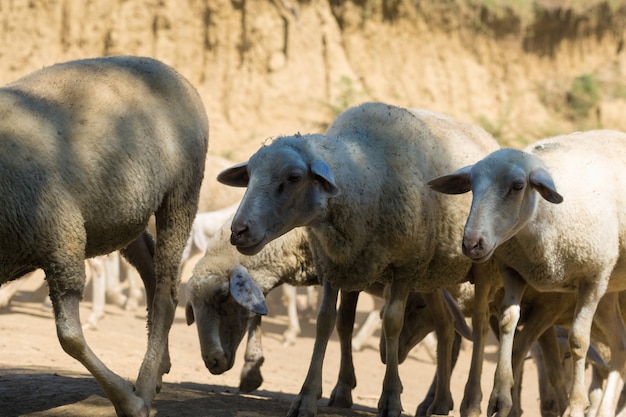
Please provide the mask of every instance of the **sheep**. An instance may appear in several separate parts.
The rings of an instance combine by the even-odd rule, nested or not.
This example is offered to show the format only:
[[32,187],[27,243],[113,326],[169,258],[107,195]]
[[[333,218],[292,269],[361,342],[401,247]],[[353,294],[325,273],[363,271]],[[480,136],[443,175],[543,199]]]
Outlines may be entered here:
[[[338,294],[342,290],[338,324],[350,323],[342,315],[354,313],[359,291],[377,282],[390,284],[390,293],[383,319],[383,328],[387,338],[387,369],[378,408],[382,415],[399,416],[402,410],[400,395],[402,388],[398,373],[397,343],[407,296],[412,291],[422,292],[431,311],[436,316],[438,347],[438,391],[430,413],[446,415],[453,406],[450,390],[450,356],[454,331],[449,311],[445,307],[441,289],[465,279],[468,274],[479,274],[480,266],[472,272],[472,262],[464,258],[455,243],[461,238],[464,206],[452,198],[441,198],[425,187],[425,181],[460,163],[468,163],[498,148],[496,141],[484,130],[438,113],[419,109],[405,109],[382,103],[367,103],[345,110],[323,134],[283,136],[262,147],[249,160],[221,172],[217,180],[227,185],[248,187],[231,225],[231,242],[243,254],[254,255],[270,241],[297,227],[305,226],[318,273],[323,279],[323,296],[317,320],[316,338],[310,367],[301,391],[292,404],[289,416],[315,415],[321,393],[322,363],[328,339],[335,323]],[[482,312],[475,319],[475,358],[481,359],[484,342],[486,313]],[[331,404],[344,402],[352,386],[343,386],[331,394]],[[470,408],[478,407],[475,394]],[[353,374],[340,379],[355,381]],[[475,369],[480,372],[482,361]]]
[[[72,61],[43,68],[0,89],[0,107],[3,117],[0,123],[0,188],[4,197],[0,209],[0,276],[3,282],[13,280],[40,267],[44,271],[49,287],[59,341],[64,351],[80,362],[91,372],[120,416],[147,416],[153,399],[162,384],[162,375],[169,371],[168,335],[174,316],[179,278],[179,263],[196,212],[208,141],[208,121],[202,101],[193,86],[172,68],[151,58],[123,56]],[[119,250],[139,270],[146,289],[148,304],[148,340],[146,353],[134,386],[106,367],[87,345],[81,327],[78,308],[85,284],[85,259]],[[157,215],[157,244],[145,229],[151,214]]]
[[[220,374],[232,368],[234,363],[236,350],[247,330],[248,336],[244,366],[241,373],[239,390],[243,392],[249,392],[259,387],[263,381],[260,368],[264,361],[261,343],[260,315],[267,314],[268,309],[264,297],[270,290],[284,283],[300,286],[319,284],[317,275],[313,269],[308,245],[302,232],[289,233],[275,242],[258,256],[248,257],[240,255],[228,242],[230,221],[209,241],[205,254],[195,265],[192,277],[187,281],[186,292],[187,300],[185,312],[188,326],[196,322],[201,349],[202,357],[208,370],[213,374]],[[241,286],[234,285],[236,278]],[[243,290],[250,291],[250,297],[246,294]],[[251,274],[255,277],[253,282]]]
[[[226,222],[223,227],[209,242],[204,256],[197,263],[186,287],[187,304],[185,308],[187,325],[196,323],[203,360],[211,373],[220,374],[232,368],[236,351],[247,330],[248,333],[244,366],[241,373],[239,391],[249,392],[259,387],[263,380],[260,369],[264,361],[261,340],[260,315],[269,311],[263,297],[277,287],[287,285],[312,287],[320,284],[313,263],[312,256],[304,230],[295,229],[271,242],[256,256],[243,256],[227,241],[230,234],[230,222]],[[421,331],[421,323],[426,323],[432,331],[432,321],[421,317],[431,317],[419,294],[414,294],[407,304],[407,311],[413,313],[419,310],[422,314],[411,314],[420,323],[411,323],[411,334],[421,340],[426,333]],[[383,299],[383,286],[376,285],[365,289],[377,299]],[[454,325],[459,332],[469,338],[471,332],[463,319]],[[455,317],[463,317],[461,312],[449,296],[446,300]],[[343,362],[349,358],[342,358],[342,366],[352,366],[352,361]],[[401,358],[402,363],[409,350]],[[248,294],[256,295],[249,299]]]
[[[521,150],[501,149],[475,163],[429,181],[431,188],[439,192],[459,194],[472,190],[473,198],[461,241],[464,254],[475,263],[492,259],[497,262],[502,273],[505,291],[500,322],[501,343],[493,390],[489,403],[489,414],[508,415],[511,406],[510,389],[512,382],[511,350],[514,331],[519,318],[519,302],[527,285],[542,291],[572,292],[576,294],[576,307],[569,338],[573,361],[573,382],[569,396],[568,416],[582,416],[589,403],[585,388],[585,360],[590,341],[590,333],[593,317],[602,296],[624,288],[624,256],[626,245],[626,223],[622,213],[625,202],[622,196],[626,178],[623,161],[626,156],[626,134],[608,130],[597,130],[543,139]],[[614,415],[616,398],[623,385],[622,373],[626,357],[626,330],[620,316],[618,303],[613,302],[605,315],[607,327],[613,329],[606,334],[611,353],[611,369],[598,413],[601,417]],[[578,181],[582,173],[586,181]]]

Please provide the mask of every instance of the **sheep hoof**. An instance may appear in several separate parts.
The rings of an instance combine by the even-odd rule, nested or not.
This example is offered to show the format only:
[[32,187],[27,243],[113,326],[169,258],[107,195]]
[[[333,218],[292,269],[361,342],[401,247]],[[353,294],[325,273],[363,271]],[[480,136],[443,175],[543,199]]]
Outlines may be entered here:
[[248,393],[253,391],[260,387],[263,381],[262,375],[258,372],[253,375],[249,374],[246,379],[241,379],[239,387],[239,391],[242,393]]
[[330,406],[340,408],[351,408],[353,404],[352,395],[351,396],[352,389],[343,384],[339,384],[333,389],[328,405]]
[[123,402],[126,404],[115,404],[115,408],[117,416],[122,417],[149,417],[149,408],[143,399],[134,394],[129,397],[126,397],[126,401]]
[[282,345],[285,347],[292,346],[294,345],[297,337],[300,332],[301,331],[298,331],[288,330],[284,332],[283,337],[283,341]]
[[239,391],[243,393],[247,393],[253,391],[262,385],[263,379],[260,368],[265,359],[261,358],[256,360],[250,361],[246,361],[242,370],[240,380]]

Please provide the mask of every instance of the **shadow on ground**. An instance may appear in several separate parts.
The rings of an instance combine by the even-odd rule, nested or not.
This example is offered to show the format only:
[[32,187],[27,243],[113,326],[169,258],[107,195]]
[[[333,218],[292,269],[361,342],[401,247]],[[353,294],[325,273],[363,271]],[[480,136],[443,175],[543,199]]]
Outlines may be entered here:
[[[51,373],[44,368],[14,368],[0,370],[0,414],[4,417],[28,416],[33,417],[59,417],[74,416],[115,417],[114,409],[96,382],[91,376],[69,372],[65,374]],[[157,417],[173,416],[180,417],[204,416],[217,417],[269,417],[286,416],[294,395],[261,390],[255,391],[253,395],[242,395],[220,386],[187,382],[173,384],[167,382],[154,401],[150,415]],[[367,417],[375,415],[375,410],[363,407],[347,410],[320,406],[318,417]]]

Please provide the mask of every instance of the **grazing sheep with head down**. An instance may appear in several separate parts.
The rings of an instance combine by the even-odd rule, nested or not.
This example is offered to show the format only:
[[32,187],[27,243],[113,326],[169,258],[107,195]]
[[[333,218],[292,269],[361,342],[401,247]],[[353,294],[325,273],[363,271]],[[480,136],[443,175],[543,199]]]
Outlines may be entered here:
[[227,222],[209,242],[204,256],[197,263],[187,285],[186,321],[188,325],[196,322],[203,361],[212,374],[220,374],[232,368],[237,348],[246,332],[248,336],[245,355],[245,364],[242,370],[239,389],[243,392],[249,392],[259,387],[263,381],[260,368],[264,361],[261,343],[261,316],[268,312],[264,296],[274,288],[285,283],[301,286],[319,284],[311,259],[309,247],[302,231],[295,231],[282,236],[255,256],[242,256],[228,242],[231,222]]
[[[208,243],[204,257],[196,265],[187,285],[186,317],[188,326],[196,322],[203,360],[211,373],[220,374],[232,368],[237,349],[247,330],[248,335],[239,389],[243,392],[249,392],[259,387],[263,380],[260,369],[264,361],[261,340],[261,316],[268,310],[263,297],[280,285],[309,286],[319,284],[306,234],[302,228],[297,228],[270,242],[255,256],[242,256],[229,242],[230,220]],[[402,343],[399,349],[400,363],[404,360],[412,347],[434,328],[431,316],[419,293],[411,293],[406,309],[406,339],[407,349]],[[342,381],[341,377],[354,374],[351,352],[352,323],[336,326],[341,329],[340,340],[342,347],[341,366],[345,372],[340,372],[338,384],[352,386],[351,381]],[[456,319],[454,327],[468,338],[471,334],[457,305],[451,297],[446,297],[448,305]],[[376,284],[364,290],[380,299],[384,298],[384,285]],[[341,404],[347,407],[352,405],[351,399],[348,404]]]
[[[445,306],[442,289],[465,279],[473,264],[461,254],[456,243],[461,237],[465,210],[463,204],[449,197],[443,198],[426,188],[426,181],[460,163],[467,163],[497,148],[495,140],[482,129],[434,112],[404,109],[381,103],[369,103],[347,110],[336,119],[324,135],[297,135],[278,138],[252,156],[248,162],[236,165],[220,173],[218,180],[228,185],[248,187],[232,223],[231,241],[242,254],[252,255],[258,252],[270,241],[299,226],[306,226],[316,268],[323,280],[324,292],[317,323],[317,333],[311,365],[302,389],[292,405],[289,416],[315,415],[317,411],[317,400],[321,397],[322,365],[327,343],[335,323],[338,291],[343,290],[339,323],[351,323],[341,315],[355,309],[359,291],[377,282],[391,284],[382,326],[387,339],[387,370],[378,409],[382,415],[399,416],[402,409],[400,398],[402,387],[398,372],[398,340],[408,294],[412,291],[423,292],[430,311],[436,317],[438,345],[438,393],[430,411],[435,414],[447,414],[453,406],[450,390],[450,359],[454,329],[449,311]],[[353,387],[333,391],[332,400],[341,402]],[[475,326],[481,337],[486,314],[480,313]],[[479,342],[474,348],[483,348]]]
[[[473,192],[473,199],[462,240],[463,253],[476,262],[494,259],[499,266],[503,276],[505,293],[500,320],[501,345],[493,392],[489,404],[489,414],[508,415],[511,405],[511,352],[514,333],[519,317],[520,301],[527,284],[541,291],[574,292],[578,297],[569,337],[574,368],[567,415],[574,417],[583,416],[589,403],[585,385],[585,362],[594,315],[603,294],[626,289],[626,225],[624,188],[626,184],[626,134],[614,131],[602,130],[560,136],[539,141],[523,150],[503,149],[455,172],[432,180],[429,184],[435,190],[446,193]],[[622,373],[626,360],[626,330],[620,315],[616,296],[606,315],[606,325],[614,329],[607,335],[611,353],[611,367],[598,417],[614,416],[616,400],[623,385]]]
[[[67,62],[42,69],[0,89],[0,188],[3,198],[0,207],[0,276],[5,283],[38,268],[43,269],[49,286],[59,340],[64,350],[84,365],[96,379],[120,416],[147,416],[154,396],[160,388],[162,375],[169,370],[168,336],[177,302],[179,263],[196,211],[208,141],[208,122],[202,101],[191,84],[171,68],[153,59],[138,57],[108,57]],[[146,287],[148,310],[148,347],[134,387],[106,367],[87,345],[80,325],[79,306],[85,283],[84,259],[118,250],[139,270]],[[157,217],[157,246],[145,229],[152,213]]]

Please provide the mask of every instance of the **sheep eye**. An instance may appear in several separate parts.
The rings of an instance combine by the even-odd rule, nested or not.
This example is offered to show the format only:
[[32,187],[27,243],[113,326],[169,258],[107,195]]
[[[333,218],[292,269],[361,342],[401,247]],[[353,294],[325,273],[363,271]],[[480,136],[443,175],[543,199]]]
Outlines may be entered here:
[[230,292],[227,290],[217,290],[214,295],[214,299],[215,303],[220,304],[224,302],[229,298]]
[[525,184],[523,181],[514,181],[511,186],[511,189],[514,190],[518,191],[523,189]]
[[287,180],[293,183],[298,182],[301,180],[302,176],[300,173],[292,173],[288,176]]

